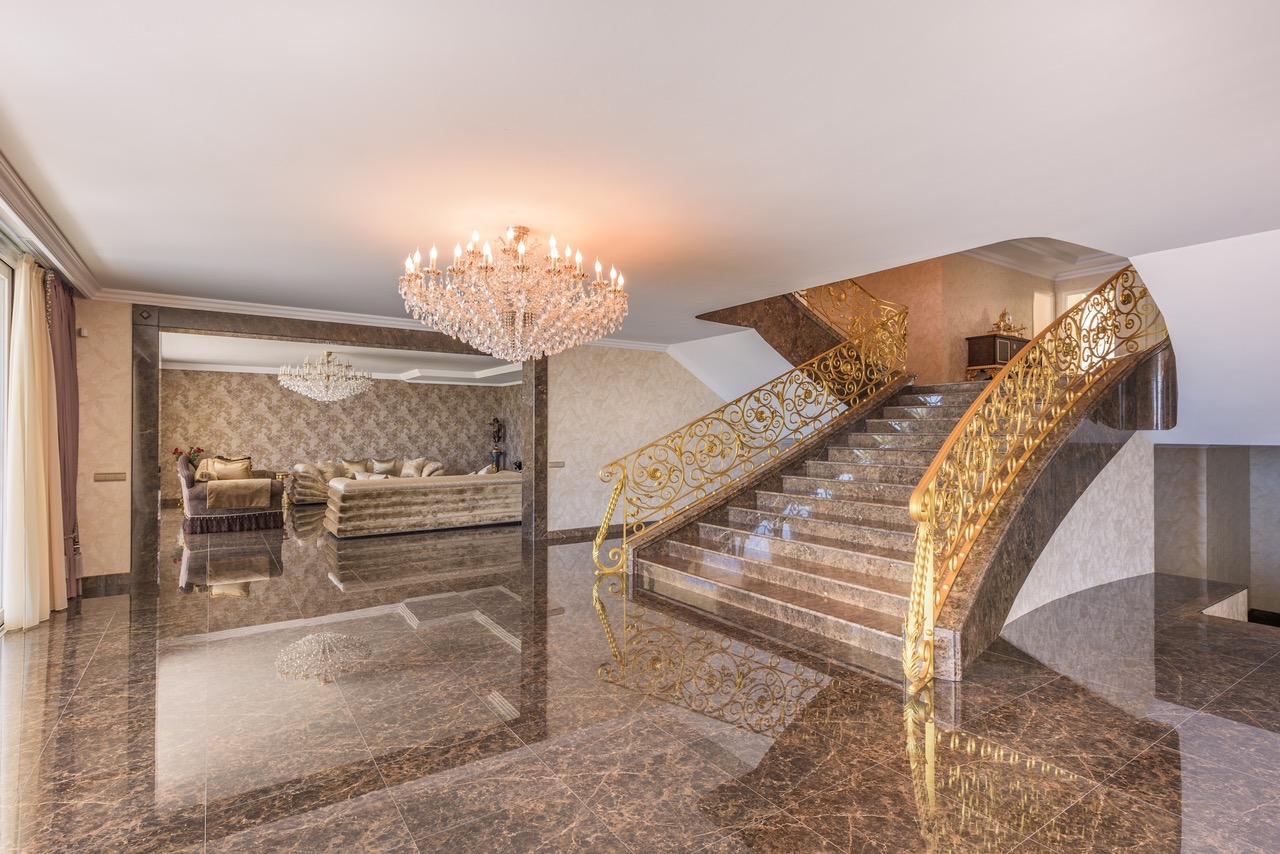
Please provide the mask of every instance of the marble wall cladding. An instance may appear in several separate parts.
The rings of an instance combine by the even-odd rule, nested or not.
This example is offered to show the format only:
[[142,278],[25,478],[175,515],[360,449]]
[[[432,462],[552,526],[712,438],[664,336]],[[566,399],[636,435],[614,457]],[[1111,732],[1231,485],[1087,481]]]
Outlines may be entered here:
[[918,263],[857,277],[857,283],[875,297],[900,303],[908,306],[908,371],[915,374],[919,383],[926,384],[950,381],[954,378],[947,375],[944,362],[945,350],[943,343],[947,334],[947,326],[943,306],[942,277],[942,259],[933,259]]
[[664,352],[599,347],[579,347],[550,358],[548,408],[548,456],[551,461],[564,461],[564,467],[548,470],[549,530],[600,525],[611,487],[598,480],[599,467],[723,405],[722,399]]
[[1140,433],[1134,435],[1097,476],[1072,507],[1044,548],[1023,585],[1006,620],[1006,624],[1047,603],[1085,589],[1120,579],[1153,572],[1155,567],[1154,506],[1154,447],[1149,438]]
[[286,471],[298,462],[344,457],[348,458],[425,456],[442,461],[448,474],[472,472],[488,464],[491,445],[491,418],[505,418],[509,430],[505,446],[509,455],[514,449],[511,432],[519,439],[518,386],[504,387],[416,384],[392,380],[375,380],[373,390],[340,403],[322,403],[281,388],[275,375],[197,371],[163,370],[161,378],[160,435],[157,449],[163,498],[178,498],[178,486],[171,452],[174,447],[201,446],[210,454],[251,455],[256,468]]
[[[132,401],[131,354],[131,305],[76,299],[77,325],[85,335],[76,339],[80,413],[79,470],[77,483],[78,519],[84,576],[97,576],[130,571],[130,546]],[[94,475],[98,473],[123,473],[126,480],[95,482]]]
[[1210,447],[1206,453],[1206,518],[1207,522],[1206,541],[1207,550],[1206,577],[1212,580],[1247,586],[1250,582],[1250,450],[1247,446],[1224,447]]
[[1035,292],[1053,293],[1054,287],[1051,281],[967,256],[956,254],[859,277],[855,280],[875,296],[905,304],[909,309],[908,350],[908,369],[916,374],[921,384],[962,381],[967,363],[967,337],[980,335],[988,331],[1003,309],[1008,308],[1016,323],[1031,329]]
[[1155,448],[1155,566],[1161,572],[1200,578],[1206,577],[1207,542],[1206,499],[1206,448],[1162,445]]
[[789,295],[782,295],[698,315],[699,319],[752,328],[784,358],[793,365],[799,365],[836,346],[841,340],[817,321]]
[[1280,447],[1255,447],[1250,448],[1250,513],[1251,517],[1250,580],[1250,605],[1254,608],[1280,613]]

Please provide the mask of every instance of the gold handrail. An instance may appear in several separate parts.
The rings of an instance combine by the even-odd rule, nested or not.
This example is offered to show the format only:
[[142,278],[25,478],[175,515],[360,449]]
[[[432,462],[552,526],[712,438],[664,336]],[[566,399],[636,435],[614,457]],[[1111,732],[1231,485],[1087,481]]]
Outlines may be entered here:
[[917,526],[915,564],[907,614],[903,656],[904,672],[916,692],[933,676],[934,624],[963,564],[991,514],[1020,471],[1060,421],[1112,369],[1165,340],[1167,334],[1162,315],[1132,266],[1118,272],[1029,342],[998,373],[954,428],[910,498],[910,513]]
[[[784,448],[817,431],[905,375],[907,308],[873,297],[851,280],[810,289],[796,295],[826,324],[846,336],[840,344],[725,405],[601,468],[600,480],[614,485],[592,552],[598,575],[625,573],[629,541],[678,513],[707,501],[755,470],[763,461],[777,457]],[[609,551],[607,564],[599,556],[619,503],[623,506],[622,543]]]

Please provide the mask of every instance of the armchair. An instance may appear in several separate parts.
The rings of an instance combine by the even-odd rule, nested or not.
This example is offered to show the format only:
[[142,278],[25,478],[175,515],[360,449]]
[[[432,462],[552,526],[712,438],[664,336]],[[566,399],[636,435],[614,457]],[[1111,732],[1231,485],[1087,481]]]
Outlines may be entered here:
[[252,471],[250,480],[258,482],[256,487],[267,496],[266,507],[209,507],[209,482],[195,480],[195,468],[187,454],[177,458],[177,471],[181,486],[184,516],[183,531],[187,533],[218,533],[283,528],[282,500],[284,484],[276,479],[271,471]]

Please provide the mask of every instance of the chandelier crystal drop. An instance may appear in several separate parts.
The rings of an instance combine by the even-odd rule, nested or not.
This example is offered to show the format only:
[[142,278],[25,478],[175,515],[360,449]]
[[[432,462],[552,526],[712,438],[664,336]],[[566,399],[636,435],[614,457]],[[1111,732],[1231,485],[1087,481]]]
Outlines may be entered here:
[[454,248],[453,263],[444,270],[437,269],[437,249],[432,246],[426,268],[418,251],[408,258],[398,287],[408,313],[421,322],[504,361],[521,362],[555,354],[578,345],[591,342],[619,329],[628,309],[623,276],[611,268],[607,279],[597,259],[594,280],[583,269],[583,254],[566,245],[561,252],[553,235],[548,239],[548,253],[538,258],[540,245],[525,227],[513,226],[499,239],[496,253],[475,231],[464,249],[460,242]]
[[345,399],[369,390],[373,386],[372,374],[355,370],[349,362],[343,362],[327,350],[314,363],[307,358],[301,366],[282,366],[279,372],[279,382],[282,387],[319,401],[332,402]]

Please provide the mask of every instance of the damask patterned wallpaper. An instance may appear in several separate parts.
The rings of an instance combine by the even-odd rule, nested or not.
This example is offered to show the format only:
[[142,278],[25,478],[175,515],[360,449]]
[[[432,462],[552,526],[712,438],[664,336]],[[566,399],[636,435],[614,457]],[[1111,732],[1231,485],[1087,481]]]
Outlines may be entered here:
[[288,471],[295,463],[343,456],[347,458],[425,456],[442,461],[449,475],[475,471],[489,462],[491,419],[498,416],[507,422],[506,466],[519,457],[518,386],[497,387],[421,384],[375,379],[373,390],[339,403],[321,403],[281,388],[275,375],[179,370],[161,371],[160,444],[157,451],[162,473],[162,498],[177,499],[179,490],[172,453],[174,447],[200,446],[212,454],[252,456],[255,468]]
[[612,487],[597,479],[600,466],[655,439],[724,404],[722,399],[670,356],[663,352],[584,346],[550,357],[548,397],[548,454],[550,461],[564,461],[565,467],[550,469],[548,486],[549,530],[599,526]]

